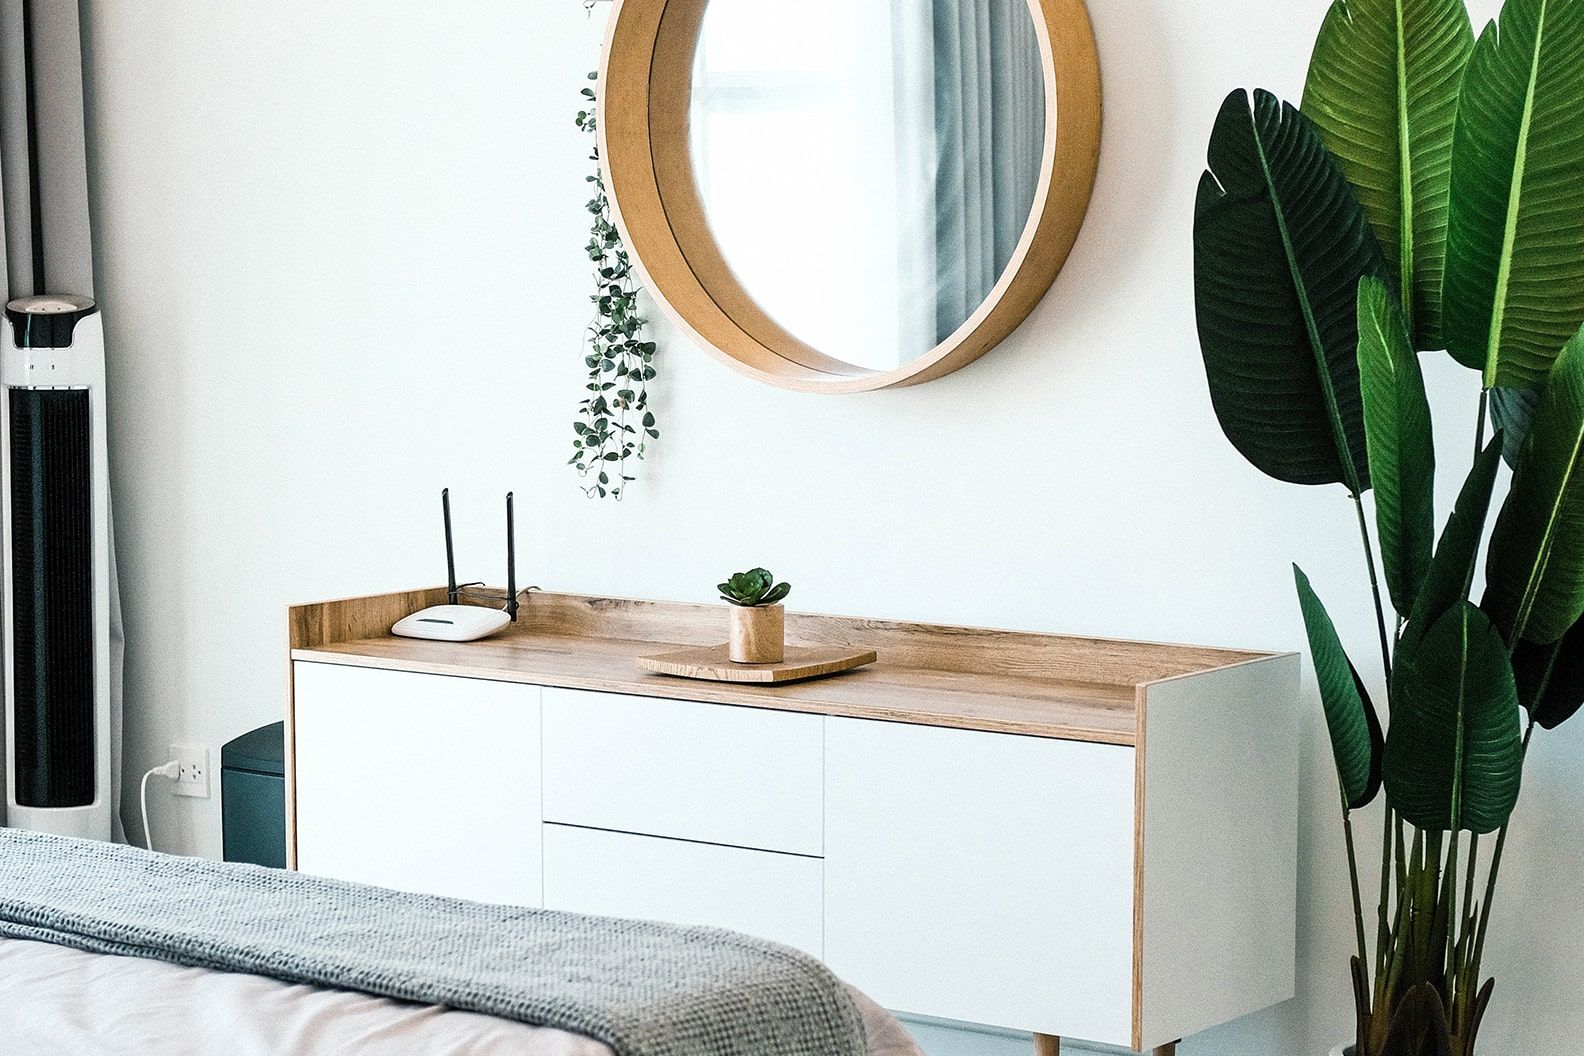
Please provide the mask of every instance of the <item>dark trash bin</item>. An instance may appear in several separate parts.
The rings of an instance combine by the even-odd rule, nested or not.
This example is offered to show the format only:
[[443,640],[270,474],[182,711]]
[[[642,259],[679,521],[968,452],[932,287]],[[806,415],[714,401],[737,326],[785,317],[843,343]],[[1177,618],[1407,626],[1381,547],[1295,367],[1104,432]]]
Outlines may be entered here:
[[238,737],[223,746],[221,756],[222,769],[221,782],[224,857],[226,861],[250,863],[284,869],[286,859],[284,756],[284,722],[275,722]]

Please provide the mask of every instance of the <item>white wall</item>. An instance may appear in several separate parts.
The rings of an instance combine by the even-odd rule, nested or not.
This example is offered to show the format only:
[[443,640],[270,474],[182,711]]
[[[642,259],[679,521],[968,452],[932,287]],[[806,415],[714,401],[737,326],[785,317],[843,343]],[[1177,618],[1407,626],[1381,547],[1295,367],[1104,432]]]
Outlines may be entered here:
[[[1092,0],[1106,80],[1107,123],[1098,193],[1077,250],[1052,293],[1004,347],[953,377],[911,390],[837,398],[794,395],[751,384],[678,340],[666,344],[656,408],[666,434],[627,501],[619,505],[584,500],[565,462],[581,383],[580,331],[589,313],[583,245],[586,142],[570,121],[602,31],[575,0],[262,3],[251,0],[85,0],[95,222],[111,356],[114,477],[129,638],[128,771],[141,774],[176,739],[218,744],[282,714],[284,607],[292,602],[436,583],[441,571],[434,492],[449,484],[457,504],[463,573],[499,578],[498,501],[509,487],[520,497],[523,574],[548,588],[707,601],[721,572],[763,562],[795,583],[794,602],[806,609],[1243,646],[1301,648],[1288,562],[1302,562],[1336,613],[1361,665],[1369,668],[1374,642],[1352,513],[1341,489],[1297,489],[1261,478],[1225,442],[1212,415],[1195,341],[1190,274],[1191,205],[1209,126],[1226,90],[1249,83],[1297,96],[1322,0]],[[1549,1052],[1584,1029],[1574,992],[1584,886],[1584,723],[1537,741],[1489,959],[1501,982],[1485,1033],[1490,1053]],[[1306,751],[1301,1000],[1187,1043],[1183,1054],[1319,1053],[1347,1033],[1349,924],[1333,786],[1316,708]],[[1447,465],[1460,477],[1471,442],[1475,378],[1437,356],[1428,366]],[[155,795],[154,831],[161,847],[217,854],[218,804]],[[1447,472],[1441,510],[1458,484]]]

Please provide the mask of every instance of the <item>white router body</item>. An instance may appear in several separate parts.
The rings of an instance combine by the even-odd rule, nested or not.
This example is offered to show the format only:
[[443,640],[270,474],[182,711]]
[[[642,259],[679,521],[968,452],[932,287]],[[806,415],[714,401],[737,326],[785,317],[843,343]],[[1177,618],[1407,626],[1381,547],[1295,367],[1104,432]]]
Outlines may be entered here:
[[461,642],[478,640],[496,633],[512,623],[510,615],[506,611],[474,605],[453,605],[447,604],[424,609],[401,619],[391,629],[391,634],[412,638]]

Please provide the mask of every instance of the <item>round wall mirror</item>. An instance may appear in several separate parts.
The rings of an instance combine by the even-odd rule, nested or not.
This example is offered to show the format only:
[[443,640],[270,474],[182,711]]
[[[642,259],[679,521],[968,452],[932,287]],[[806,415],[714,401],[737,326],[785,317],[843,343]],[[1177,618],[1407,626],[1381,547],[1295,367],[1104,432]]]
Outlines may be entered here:
[[707,349],[762,381],[812,391],[858,391],[922,382],[956,370],[995,346],[1020,323],[1049,288],[1077,236],[1093,185],[1099,138],[1099,78],[1092,32],[1082,0],[620,0],[605,49],[600,108],[602,157],[619,224],[652,295]]

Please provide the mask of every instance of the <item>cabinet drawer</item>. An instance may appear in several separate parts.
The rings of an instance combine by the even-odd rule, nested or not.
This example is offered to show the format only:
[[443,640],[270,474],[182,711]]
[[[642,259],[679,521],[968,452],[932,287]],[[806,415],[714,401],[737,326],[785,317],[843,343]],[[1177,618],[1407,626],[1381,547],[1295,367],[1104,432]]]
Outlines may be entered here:
[[610,916],[723,927],[789,945],[818,957],[823,955],[823,862],[816,858],[549,824],[544,826],[544,884],[546,908]]
[[544,817],[546,821],[741,847],[819,856],[823,847],[823,717],[719,705],[549,688],[543,696]]
[[297,862],[304,872],[413,891],[520,905],[540,904],[539,688],[527,685],[297,661],[294,710]]

